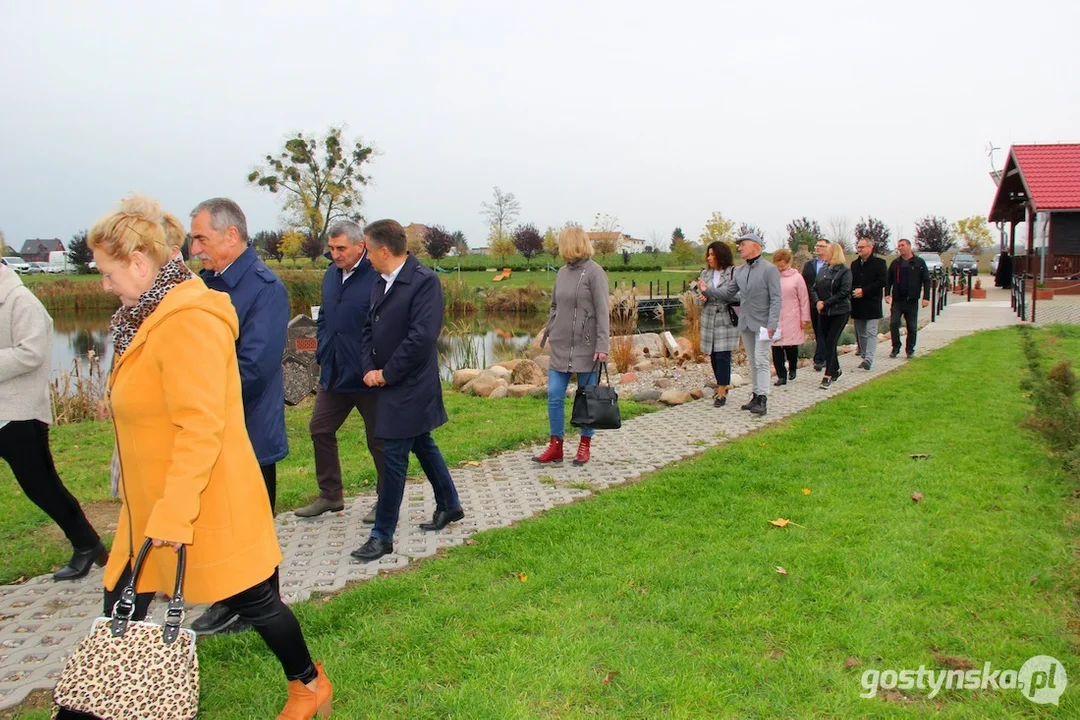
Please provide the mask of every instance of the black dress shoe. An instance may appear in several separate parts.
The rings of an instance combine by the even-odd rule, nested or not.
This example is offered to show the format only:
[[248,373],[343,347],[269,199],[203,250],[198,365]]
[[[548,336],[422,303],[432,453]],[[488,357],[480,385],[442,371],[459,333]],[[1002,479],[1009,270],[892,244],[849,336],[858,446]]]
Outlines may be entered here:
[[191,629],[198,635],[210,635],[233,629],[232,626],[240,622],[236,613],[222,602],[215,603],[192,624]]
[[750,410],[757,405],[757,394],[752,394],[751,399],[746,403],[739,408],[742,410]]
[[371,535],[366,543],[360,548],[351,553],[351,557],[361,560],[371,561],[393,552],[393,543],[383,541]]
[[95,562],[99,567],[105,565],[108,559],[108,553],[100,542],[93,548],[85,550],[75,550],[72,557],[67,566],[56,572],[52,577],[57,581],[78,579],[86,576]]
[[897,358],[899,354],[899,350],[892,350],[894,351],[890,352],[889,357],[893,359]]
[[857,366],[861,369],[868,370],[872,369],[869,363],[864,360]]
[[789,373],[788,377],[789,381],[792,381],[796,379],[796,369],[792,368]]
[[824,367],[824,363],[820,364],[816,363],[813,366],[814,372],[818,372],[822,371]]
[[442,529],[452,522],[458,521],[466,517],[461,507],[454,510],[436,510],[433,516],[431,523],[420,523],[419,528],[425,531],[437,531]]
[[778,377],[777,381],[774,384],[774,386],[782,386],[787,384],[787,378],[785,377]]
[[718,408],[726,405],[727,400],[726,396],[719,396],[714,398],[713,406]]

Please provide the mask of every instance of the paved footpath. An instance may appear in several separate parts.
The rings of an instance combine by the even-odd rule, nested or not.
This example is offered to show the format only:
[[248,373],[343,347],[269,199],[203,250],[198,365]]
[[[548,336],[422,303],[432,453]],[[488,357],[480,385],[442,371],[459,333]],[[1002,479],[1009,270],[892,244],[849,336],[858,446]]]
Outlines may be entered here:
[[[857,370],[859,359],[852,355],[841,356],[843,376],[829,391],[818,388],[819,374],[805,371],[785,387],[771,388],[767,416],[759,419],[737,408],[749,397],[749,385],[732,391],[727,408],[715,409],[710,400],[697,401],[634,418],[617,431],[598,432],[592,460],[587,466],[540,466],[530,460],[539,448],[516,450],[454,469],[454,476],[467,518],[439,533],[418,531],[417,524],[430,518],[435,502],[427,482],[408,485],[395,544],[397,552],[372,563],[356,562],[348,554],[365,542],[371,528],[359,521],[374,500],[372,496],[353,498],[342,513],[304,521],[287,512],[276,519],[284,559],[281,569],[282,592],[287,603],[307,599],[314,593],[333,593],[349,583],[370,579],[382,571],[400,568],[487,529],[507,526],[560,504],[575,502],[597,491],[623,483],[787,417],[902,366],[907,360],[888,358],[888,343],[880,344],[872,371]],[[72,647],[101,612],[101,570],[97,569],[80,582],[56,583],[47,574],[20,585],[0,586],[0,710],[20,703],[31,690],[52,688]],[[984,301],[952,302],[939,320],[919,331],[917,354],[929,352],[977,330],[1015,324],[1016,317],[1009,308],[1008,295],[1003,292]],[[151,611],[154,618],[162,619],[163,603],[157,602]],[[206,607],[192,608],[188,622]]]

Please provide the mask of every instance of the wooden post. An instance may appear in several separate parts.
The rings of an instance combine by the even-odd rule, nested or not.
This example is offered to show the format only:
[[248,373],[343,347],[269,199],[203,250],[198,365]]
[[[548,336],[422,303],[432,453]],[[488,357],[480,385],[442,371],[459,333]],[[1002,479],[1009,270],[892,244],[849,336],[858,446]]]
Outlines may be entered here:
[[[1026,208],[1028,224],[1028,246],[1026,262],[1027,269],[1031,269],[1033,265],[1032,260],[1034,249],[1034,235],[1035,213],[1034,208],[1030,199],[1026,204]],[[1032,269],[1034,284],[1032,288],[1031,321],[1034,325],[1035,320],[1036,302],[1036,297],[1038,286],[1038,278]]]

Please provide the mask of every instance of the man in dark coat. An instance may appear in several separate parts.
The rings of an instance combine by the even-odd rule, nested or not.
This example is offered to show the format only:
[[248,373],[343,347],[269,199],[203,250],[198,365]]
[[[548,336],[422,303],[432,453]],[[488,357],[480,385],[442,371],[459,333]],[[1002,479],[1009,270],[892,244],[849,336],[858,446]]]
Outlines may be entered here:
[[[364,421],[367,445],[376,469],[377,492],[381,492],[385,466],[383,443],[374,433],[376,421],[376,402],[374,391],[363,382],[363,358],[367,348],[362,337],[362,330],[371,302],[371,294],[377,275],[369,260],[362,228],[355,222],[343,221],[330,226],[328,246],[333,263],[324,274],[321,305],[317,320],[317,343],[316,358],[321,371],[318,389],[309,427],[314,449],[315,471],[321,494],[314,502],[295,511],[298,517],[314,517],[329,511],[334,512],[344,510],[342,474],[336,434],[353,410],[358,410]],[[368,523],[375,521],[374,505],[362,521]]]
[[900,255],[889,266],[886,284],[886,302],[891,304],[890,328],[892,345],[891,358],[896,358],[900,352],[900,336],[899,331],[901,320],[905,320],[907,332],[905,346],[907,358],[913,357],[915,352],[919,305],[925,308],[929,305],[930,291],[930,276],[925,261],[913,254],[910,240],[900,238],[897,248]]
[[[236,344],[246,428],[261,469],[273,510],[276,502],[276,463],[288,454],[284,409],[284,387],[281,360],[285,347],[290,308],[287,290],[282,282],[258,257],[254,248],[249,245],[245,215],[234,201],[224,198],[213,198],[199,204],[191,213],[191,256],[201,260],[201,277],[209,288],[228,294],[238,316],[240,329]],[[248,626],[223,603],[216,603],[191,626],[198,634],[211,634],[222,630],[237,631]],[[276,588],[277,572],[272,579]]]
[[404,228],[394,220],[381,220],[366,226],[365,233],[372,265],[380,274],[372,292],[371,306],[364,327],[364,383],[377,390],[376,436],[385,442],[386,466],[383,489],[379,496],[374,527],[368,541],[351,556],[370,561],[392,552],[410,453],[415,454],[434,492],[436,508],[431,523],[421,523],[420,529],[437,531],[464,517],[458,494],[444,459],[430,433],[448,420],[443,403],[436,344],[442,326],[443,296],[440,282],[435,273],[408,254]]
[[859,367],[868,371],[872,366],[876,352],[879,320],[883,317],[882,298],[887,276],[887,266],[885,260],[874,255],[874,245],[869,238],[859,237],[856,244],[857,257],[851,264],[852,283],[851,316],[854,320],[855,330],[859,353],[863,359]]
[[[815,245],[816,257],[806,262],[802,269],[802,275],[807,287],[807,294],[812,295],[815,286],[818,274],[827,264],[826,259],[830,242],[823,238],[817,238]],[[814,303],[810,303],[811,322],[815,336],[815,350],[813,360],[814,371],[821,371],[824,366],[826,358],[826,348],[825,333],[820,321],[819,314]]]

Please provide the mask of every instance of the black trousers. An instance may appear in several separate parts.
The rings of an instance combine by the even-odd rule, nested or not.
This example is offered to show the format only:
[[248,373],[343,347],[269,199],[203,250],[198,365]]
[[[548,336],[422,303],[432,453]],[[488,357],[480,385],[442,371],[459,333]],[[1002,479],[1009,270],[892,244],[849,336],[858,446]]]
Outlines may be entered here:
[[51,518],[62,530],[75,549],[88,550],[100,543],[100,538],[86,518],[78,502],[64,486],[56,471],[49,447],[48,425],[38,420],[12,421],[0,429],[0,457],[7,461],[19,485],[28,498]]
[[914,353],[916,343],[919,300],[899,299],[894,298],[891,303],[890,324],[892,347],[893,352],[899,353],[901,346],[899,329],[902,319],[905,323],[907,332],[905,343],[906,354]]
[[[795,372],[797,368],[799,345],[790,345],[788,346],[772,346],[772,353],[773,363],[776,370],[778,379],[787,378],[789,374]],[[787,365],[790,370],[785,370],[785,360]]]
[[730,385],[731,373],[731,363],[732,351],[713,351],[710,356],[711,363],[717,385],[725,387]]
[[260,467],[267,490],[269,498],[272,514],[276,513],[276,463],[260,466]]
[[823,365],[826,361],[826,335],[825,324],[826,316],[818,312],[814,303],[810,302],[811,322],[815,336],[815,347],[813,359],[814,365]]
[[847,324],[849,317],[849,312],[838,315],[820,315],[825,334],[826,348],[825,376],[835,379],[840,373],[838,358],[838,344],[839,338]]
[[[223,601],[229,607],[253,627],[277,658],[289,680],[301,680],[306,683],[314,680],[317,674],[299,624],[291,610],[283,603],[276,589],[278,573],[276,569],[272,577]],[[120,598],[124,586],[130,581],[131,573],[130,565],[124,571],[113,590],[106,589],[104,593],[104,615],[111,618],[114,605]],[[136,607],[132,620],[144,620],[154,593],[139,593],[136,597]]]
[[385,469],[385,446],[382,440],[374,437],[376,396],[372,393],[342,393],[326,391],[319,388],[309,424],[309,430],[313,441],[315,469],[321,497],[333,501],[341,500],[343,496],[341,470],[336,433],[355,407],[364,419],[367,446],[377,471],[377,492],[381,492]]

